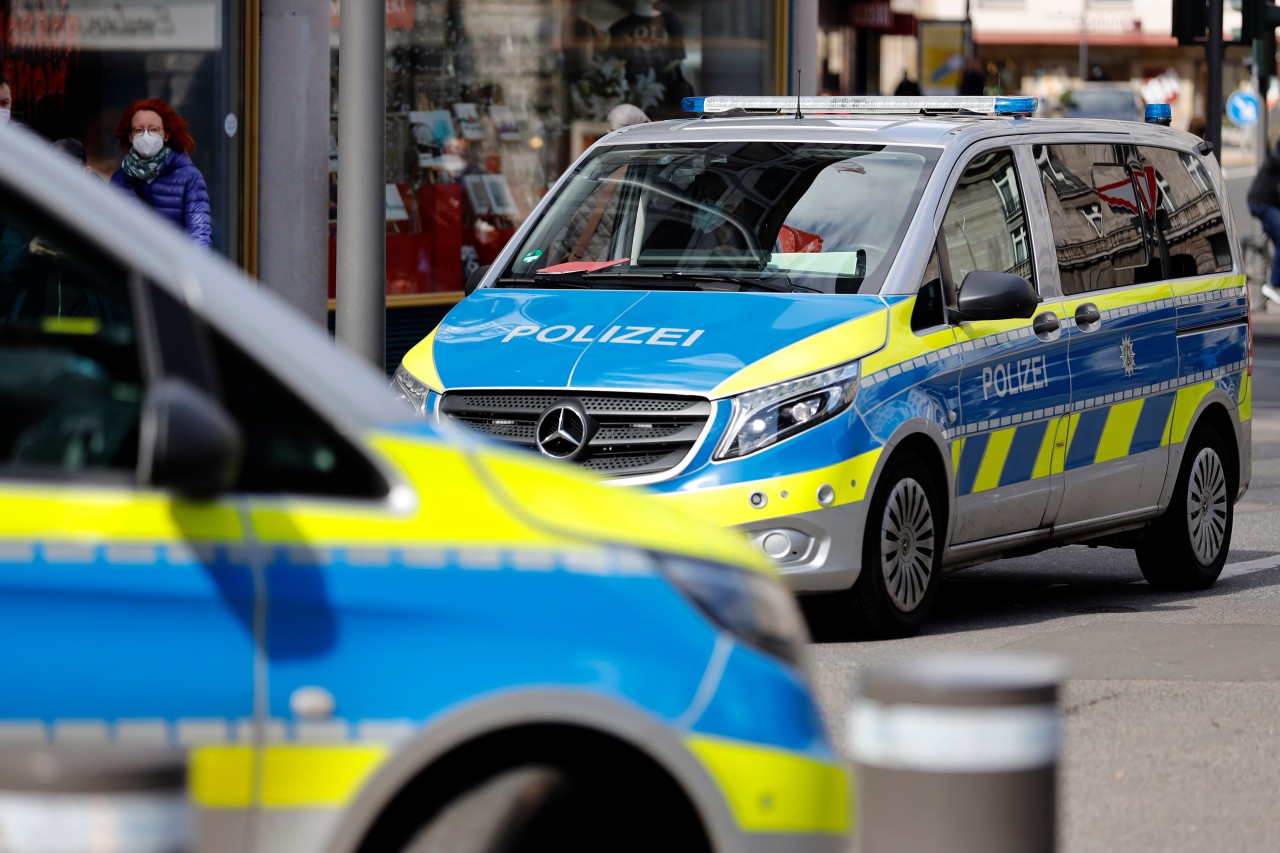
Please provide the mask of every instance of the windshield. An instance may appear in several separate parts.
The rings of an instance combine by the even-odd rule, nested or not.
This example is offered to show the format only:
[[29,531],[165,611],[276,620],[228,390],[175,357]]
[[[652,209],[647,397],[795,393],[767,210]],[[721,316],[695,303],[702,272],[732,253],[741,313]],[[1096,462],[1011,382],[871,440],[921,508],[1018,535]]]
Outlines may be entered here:
[[756,141],[679,145],[604,147],[580,165],[497,279],[497,286],[678,288],[877,293],[910,221],[938,152],[934,149]]

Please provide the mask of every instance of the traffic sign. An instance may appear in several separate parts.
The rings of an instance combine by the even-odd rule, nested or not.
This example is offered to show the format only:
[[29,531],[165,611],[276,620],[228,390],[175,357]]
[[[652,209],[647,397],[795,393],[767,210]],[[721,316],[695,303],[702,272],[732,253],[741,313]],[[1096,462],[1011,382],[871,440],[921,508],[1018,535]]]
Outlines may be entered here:
[[1238,126],[1243,127],[1253,126],[1259,120],[1260,106],[1257,96],[1251,93],[1240,91],[1236,91],[1227,99],[1226,112],[1231,121]]

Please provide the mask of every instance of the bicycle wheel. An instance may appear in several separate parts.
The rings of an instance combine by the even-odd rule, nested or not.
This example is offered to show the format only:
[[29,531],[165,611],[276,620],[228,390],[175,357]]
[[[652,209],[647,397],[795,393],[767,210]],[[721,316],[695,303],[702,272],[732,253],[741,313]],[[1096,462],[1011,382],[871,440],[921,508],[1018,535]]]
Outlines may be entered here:
[[1242,242],[1243,268],[1248,283],[1257,294],[1262,285],[1269,283],[1271,270],[1272,260],[1269,241],[1249,238]]

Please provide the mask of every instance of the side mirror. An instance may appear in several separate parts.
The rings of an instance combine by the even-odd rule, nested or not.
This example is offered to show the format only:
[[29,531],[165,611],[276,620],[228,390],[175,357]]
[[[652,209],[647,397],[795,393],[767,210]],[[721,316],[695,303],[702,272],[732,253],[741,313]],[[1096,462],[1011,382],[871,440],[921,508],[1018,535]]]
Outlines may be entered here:
[[480,265],[469,275],[464,287],[464,296],[468,296],[475,291],[489,270],[491,265]]
[[242,437],[237,426],[220,404],[203,391],[183,379],[166,378],[149,388],[143,405],[141,425],[140,472],[142,482],[195,497],[209,497],[232,487],[239,471],[242,454]]
[[963,321],[1017,319],[1024,319],[1033,317],[1039,303],[1039,297],[1033,285],[1025,277],[1008,273],[977,270],[966,275],[961,285],[957,308],[952,313],[953,318]]

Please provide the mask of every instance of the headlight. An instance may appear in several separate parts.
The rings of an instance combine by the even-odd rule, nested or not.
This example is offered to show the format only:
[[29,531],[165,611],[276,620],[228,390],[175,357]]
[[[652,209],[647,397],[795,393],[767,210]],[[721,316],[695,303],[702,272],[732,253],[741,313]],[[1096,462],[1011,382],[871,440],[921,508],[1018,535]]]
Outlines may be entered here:
[[806,626],[791,592],[774,577],[763,573],[685,558],[665,556],[660,561],[666,576],[703,612],[714,622],[740,639],[788,662],[798,664],[807,640]]
[[430,389],[405,369],[402,363],[396,369],[391,386],[394,393],[417,413],[421,415],[425,413],[425,403]]
[[741,394],[733,400],[733,417],[728,430],[716,453],[718,459],[734,458],[752,453],[833,417],[851,405],[856,396],[858,372],[857,362]]

